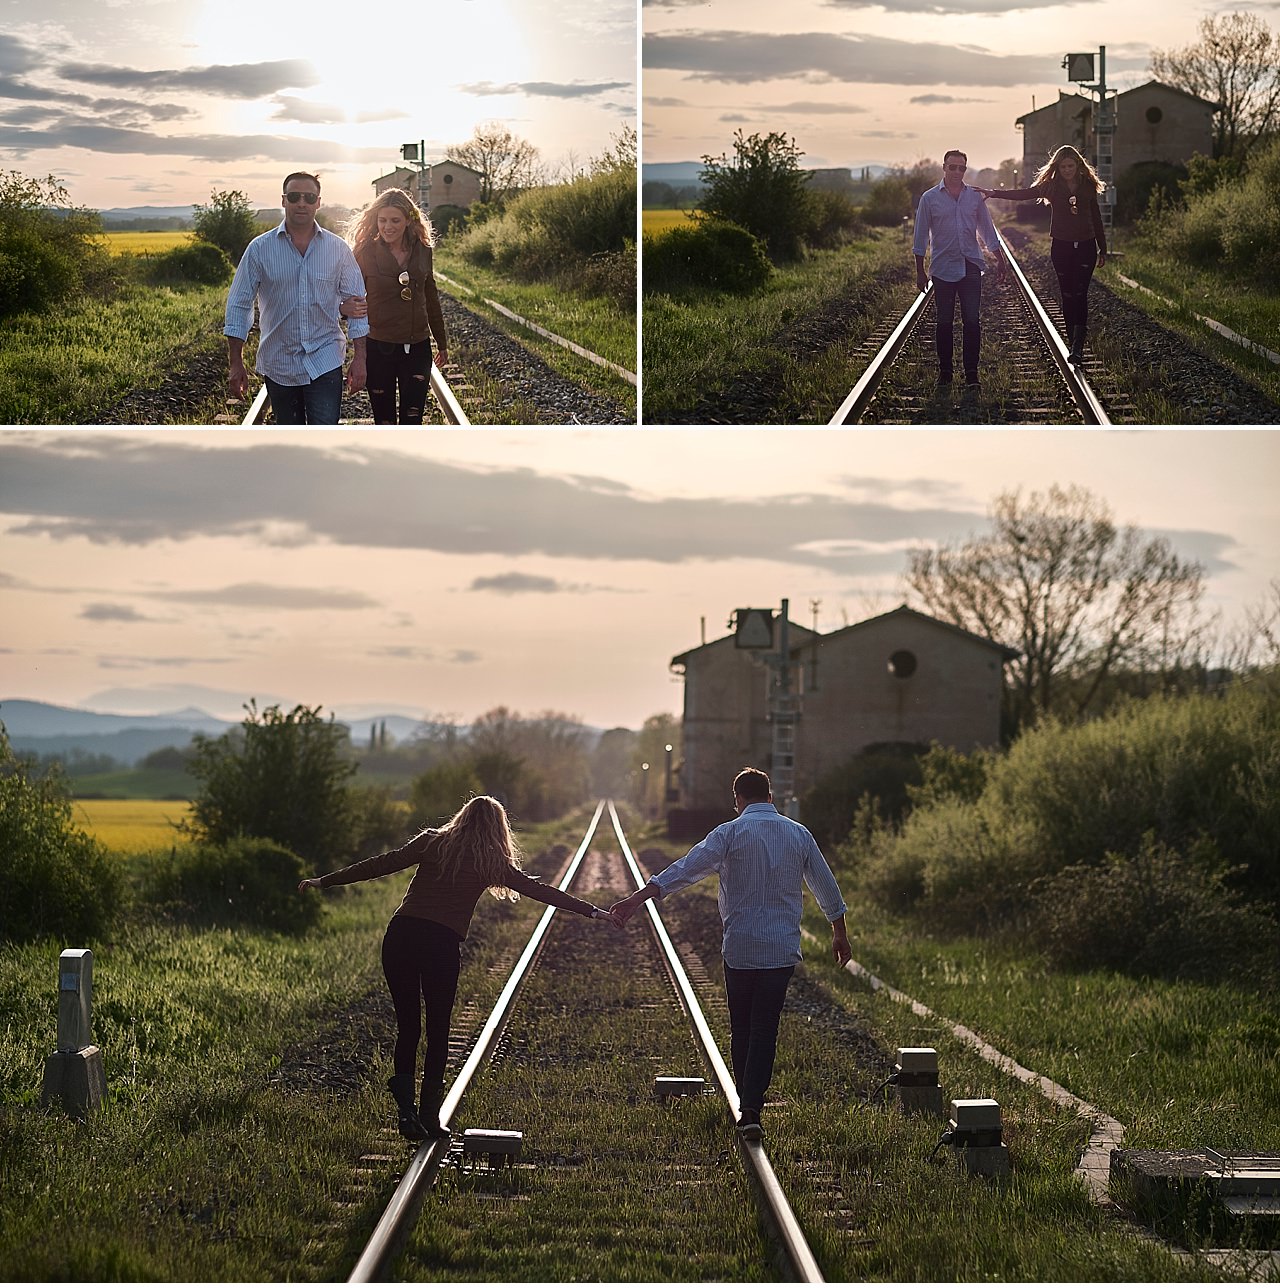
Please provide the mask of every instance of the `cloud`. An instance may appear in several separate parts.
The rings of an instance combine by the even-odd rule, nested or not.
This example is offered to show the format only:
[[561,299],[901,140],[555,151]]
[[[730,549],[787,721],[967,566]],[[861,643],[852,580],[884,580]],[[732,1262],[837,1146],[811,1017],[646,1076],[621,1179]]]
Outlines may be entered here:
[[96,660],[99,667],[105,670],[148,670],[154,668],[179,669],[194,665],[216,665],[227,664],[231,659],[223,657],[150,656],[117,654],[113,655],[99,655]]
[[689,106],[688,101],[682,98],[667,96],[645,96],[643,101],[646,106],[680,108]]
[[728,31],[647,35],[643,45],[645,68],[685,72],[693,80],[743,83],[801,78],[812,83],[869,83],[930,86],[949,85],[1013,86],[1040,83],[1056,72],[1060,56],[998,55],[975,47],[865,35],[844,35],[822,32],[780,34]]
[[241,583],[224,587],[199,590],[178,590],[149,592],[150,597],[167,601],[196,605],[211,605],[279,610],[358,610],[378,606],[378,601],[361,592],[272,585],[261,583]]
[[94,603],[86,606],[79,615],[82,619],[101,622],[111,621],[133,623],[154,621],[130,606],[105,603]]
[[[841,10],[864,10],[873,8],[893,13],[940,15],[997,15],[1062,6],[1063,0],[977,0],[822,0],[825,7]],[[1066,4],[1081,3],[1098,3],[1099,0],[1066,0]]]
[[943,105],[961,103],[990,102],[990,99],[970,98],[936,94],[925,94],[912,97],[908,100],[912,104],[924,106]]
[[471,664],[482,660],[482,655],[478,652],[468,649],[455,649],[442,654],[428,646],[400,645],[385,645],[368,649],[366,655],[373,658],[426,663]]
[[287,88],[309,88],[321,80],[313,65],[304,60],[279,60],[269,62],[196,67],[150,71],[109,65],[71,62],[61,64],[55,69],[62,78],[86,84],[98,84],[139,92],[158,90],[196,91],[219,97],[250,100],[269,96]]
[[799,101],[771,107],[770,111],[779,114],[786,113],[796,115],[844,115],[864,113],[870,109],[852,104],[829,103],[806,101]]
[[[310,535],[311,542],[371,550],[431,551],[441,554],[647,562],[662,565],[734,560],[778,562],[820,568],[848,577],[902,571],[894,543],[949,541],[957,530],[985,530],[987,517],[969,501],[948,498],[940,481],[922,502],[878,489],[874,479],[850,479],[830,490],[778,496],[647,496],[611,481],[607,487],[518,467],[469,467],[377,445],[328,448],[320,441],[236,444],[234,436],[190,442],[112,432],[38,434],[15,430],[0,436],[0,512],[9,536],[57,540],[83,539],[106,547],[224,537],[253,543],[281,525]],[[253,589],[164,593],[166,599],[278,607],[287,590],[250,584]],[[1224,534],[1191,530],[1176,541],[1213,571],[1233,541]],[[300,591],[320,601],[292,607],[360,607],[360,592]]]
[[462,92],[478,96],[495,96],[525,94],[530,96],[568,99],[590,97],[608,92],[630,88],[628,82],[611,81],[594,83],[578,82],[525,82],[498,84],[491,82],[480,82],[458,85],[458,89]]
[[514,571],[491,576],[474,578],[467,590],[474,592],[485,591],[505,595],[528,594],[590,594],[603,592],[618,593],[614,588],[578,583],[569,583],[547,576],[521,573]]

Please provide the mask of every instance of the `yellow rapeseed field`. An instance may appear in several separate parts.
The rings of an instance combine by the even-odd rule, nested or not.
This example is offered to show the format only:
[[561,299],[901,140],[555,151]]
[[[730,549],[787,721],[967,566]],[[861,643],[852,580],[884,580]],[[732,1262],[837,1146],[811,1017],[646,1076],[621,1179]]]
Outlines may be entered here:
[[689,213],[681,210],[665,209],[645,209],[642,213],[642,230],[645,235],[658,236],[683,223],[690,217]]
[[174,826],[186,818],[190,810],[189,801],[159,800],[75,799],[74,816],[77,825],[100,841],[110,850],[125,853],[140,852],[184,843],[184,839]]
[[138,255],[157,254],[189,243],[194,238],[190,231],[144,231],[105,232],[100,238],[113,256],[128,254]]

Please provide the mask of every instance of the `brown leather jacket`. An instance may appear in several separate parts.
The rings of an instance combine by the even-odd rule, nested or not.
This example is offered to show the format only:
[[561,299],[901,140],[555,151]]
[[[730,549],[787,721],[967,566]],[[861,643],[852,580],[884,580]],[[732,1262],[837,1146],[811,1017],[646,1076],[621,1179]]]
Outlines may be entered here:
[[432,336],[438,349],[447,349],[447,337],[443,315],[433,274],[431,249],[419,243],[412,247],[406,269],[410,277],[411,300],[402,300],[399,279],[401,267],[388,247],[376,237],[356,251],[356,258],[365,280],[367,293],[369,333],[372,339],[394,343],[417,343]]
[[1106,235],[1097,194],[1081,186],[1076,194],[1071,194],[1063,181],[1046,180],[1035,187],[1018,190],[999,190],[994,195],[1000,199],[1020,201],[1035,198],[1047,198],[1052,212],[1050,234],[1052,238],[1076,241],[1096,241],[1098,249],[1104,253],[1107,249]]

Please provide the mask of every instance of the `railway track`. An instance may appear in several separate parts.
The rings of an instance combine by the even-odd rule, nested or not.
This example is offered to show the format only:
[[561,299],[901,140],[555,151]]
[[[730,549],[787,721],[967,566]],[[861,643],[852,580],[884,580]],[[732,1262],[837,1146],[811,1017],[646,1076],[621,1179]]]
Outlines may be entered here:
[[[862,423],[887,424],[937,424],[955,421],[981,421],[1014,424],[1111,424],[1106,410],[1087,379],[1087,360],[1082,369],[1071,365],[1061,333],[1056,303],[1047,307],[1039,299],[1002,234],[997,235],[1010,267],[1003,282],[984,284],[982,313],[983,343],[980,393],[959,384],[938,386],[933,322],[935,305],[933,286],[917,296],[902,318],[889,322],[868,342],[875,346],[865,371],[828,423],[833,426]],[[962,329],[957,318],[955,332],[958,345]]]
[[[350,1282],[385,1281],[393,1267],[406,1280],[447,1276],[452,1267],[432,1260],[445,1239],[438,1230],[419,1238],[413,1227],[429,1194],[435,1199],[432,1225],[473,1222],[477,1207],[572,1202],[594,1167],[620,1175],[627,1187],[678,1196],[682,1209],[725,1210],[756,1228],[738,1236],[743,1244],[767,1229],[777,1278],[822,1283],[821,1271],[761,1142],[743,1142],[728,1130],[738,1111],[734,1086],[679,954],[653,901],[645,905],[650,936],[637,923],[621,934],[606,926],[608,948],[549,908],[544,912],[459,1067],[442,1105],[441,1120],[455,1129],[454,1140],[427,1142],[418,1148],[350,1274]],[[456,1131],[461,1109],[470,1120],[498,1106],[514,1106],[513,1121],[492,1124],[501,1131],[540,1120],[535,1087],[546,1082],[548,1101],[557,1094],[555,1080],[576,1077],[581,1096],[584,1076],[598,1095],[606,1096],[604,1065],[625,1082],[613,1095],[621,1104],[647,1102],[655,1120],[640,1141],[612,1130],[610,1110],[597,1103],[583,1103],[575,1152],[555,1151],[535,1141],[514,1168],[479,1168]],[[558,885],[628,892],[648,879],[635,861],[612,803],[601,802]],[[583,1277],[626,1278],[636,1252],[603,1203],[599,1245],[616,1239],[621,1261],[597,1260]],[[652,1076],[664,1074],[686,1078],[706,1077],[710,1090],[660,1109],[652,1098]],[[629,1051],[619,1051],[616,1037],[602,1044],[582,999],[597,1012],[606,1005],[616,1033],[618,1012],[625,1014],[632,1041]],[[681,1218],[679,1257],[699,1265],[698,1218]],[[600,952],[627,955],[627,969],[604,982],[598,974]],[[676,1145],[700,1135],[714,1162],[698,1156],[683,1162]],[[647,1251],[644,1264],[658,1267],[668,1245]],[[730,1138],[736,1141],[742,1174],[731,1166]]]

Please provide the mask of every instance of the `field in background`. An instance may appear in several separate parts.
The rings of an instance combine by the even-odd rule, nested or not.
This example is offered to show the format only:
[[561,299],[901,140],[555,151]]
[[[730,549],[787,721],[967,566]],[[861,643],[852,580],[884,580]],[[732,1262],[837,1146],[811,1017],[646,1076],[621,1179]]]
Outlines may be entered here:
[[669,209],[643,209],[642,214],[642,230],[644,235],[655,236],[663,234],[684,223],[691,217],[691,212]]
[[77,799],[74,803],[74,815],[77,825],[111,850],[123,853],[143,852],[180,843],[183,839],[176,829],[176,824],[184,820],[190,812],[190,802],[179,800],[117,800]]
[[174,230],[170,231],[131,231],[103,233],[100,239],[114,257],[128,254],[141,255],[158,254],[193,241],[193,235],[190,231]]

